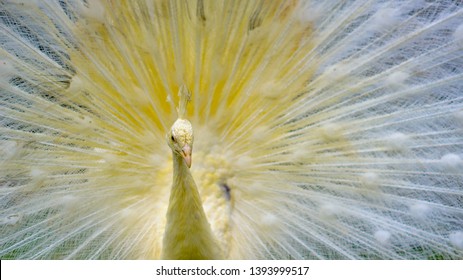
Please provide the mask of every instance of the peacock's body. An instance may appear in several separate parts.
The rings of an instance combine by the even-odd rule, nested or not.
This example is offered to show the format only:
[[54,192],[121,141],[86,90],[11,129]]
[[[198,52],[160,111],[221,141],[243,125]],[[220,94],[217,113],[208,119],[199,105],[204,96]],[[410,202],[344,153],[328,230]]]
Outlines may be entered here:
[[[197,188],[218,258],[240,259],[285,259],[289,258],[368,259],[463,258],[463,6],[460,1],[442,0],[384,1],[380,0],[332,1],[176,1],[108,1],[52,0],[42,1],[0,0],[0,258],[33,259],[153,259],[161,257],[164,235],[177,225],[168,213],[171,190],[176,186],[171,152],[165,138],[177,117],[178,92],[183,86],[192,93],[185,115],[194,129],[195,143],[190,170]],[[178,218],[189,210],[179,203],[173,214]],[[190,234],[181,223],[177,230]],[[164,244],[174,245],[167,235]],[[162,257],[177,258],[167,252]]]

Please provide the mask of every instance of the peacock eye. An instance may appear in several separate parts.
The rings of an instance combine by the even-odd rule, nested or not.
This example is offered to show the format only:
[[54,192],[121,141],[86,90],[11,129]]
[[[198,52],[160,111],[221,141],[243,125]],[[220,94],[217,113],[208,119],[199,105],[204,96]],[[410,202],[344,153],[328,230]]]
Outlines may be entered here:
[[175,142],[176,141],[174,136],[172,134],[171,136],[171,140]]

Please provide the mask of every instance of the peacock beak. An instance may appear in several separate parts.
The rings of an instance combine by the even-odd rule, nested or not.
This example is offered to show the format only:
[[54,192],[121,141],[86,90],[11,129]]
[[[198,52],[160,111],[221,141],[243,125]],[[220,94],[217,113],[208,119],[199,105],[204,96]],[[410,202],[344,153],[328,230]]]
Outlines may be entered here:
[[190,146],[191,145],[185,144],[182,149],[182,151],[181,153],[183,158],[185,162],[189,169],[191,166],[192,157],[191,156],[192,150]]

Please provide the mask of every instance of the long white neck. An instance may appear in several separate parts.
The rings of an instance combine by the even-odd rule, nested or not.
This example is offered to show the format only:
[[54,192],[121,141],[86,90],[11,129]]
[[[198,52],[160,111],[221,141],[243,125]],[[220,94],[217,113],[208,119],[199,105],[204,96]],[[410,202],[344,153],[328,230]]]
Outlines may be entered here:
[[189,169],[180,155],[173,153],[173,183],[170,196],[167,214],[167,221],[163,240],[162,259],[220,259],[220,249],[215,240],[203,209],[201,199],[195,183]]

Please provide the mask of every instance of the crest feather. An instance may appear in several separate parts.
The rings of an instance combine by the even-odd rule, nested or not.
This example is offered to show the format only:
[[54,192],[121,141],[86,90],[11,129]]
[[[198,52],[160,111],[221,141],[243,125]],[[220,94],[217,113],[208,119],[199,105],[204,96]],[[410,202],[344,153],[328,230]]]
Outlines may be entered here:
[[177,108],[178,117],[179,119],[183,119],[186,114],[186,110],[188,103],[191,99],[191,95],[189,91],[185,85],[182,85],[180,88],[178,93],[179,97],[179,105]]

